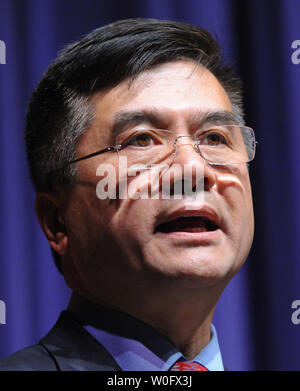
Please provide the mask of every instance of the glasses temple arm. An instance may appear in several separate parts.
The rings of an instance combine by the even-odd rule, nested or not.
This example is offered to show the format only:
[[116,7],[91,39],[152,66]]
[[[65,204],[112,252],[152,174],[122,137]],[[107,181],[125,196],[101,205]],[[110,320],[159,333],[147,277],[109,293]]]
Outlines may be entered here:
[[117,150],[117,147],[109,147],[104,149],[93,153],[77,159],[71,161],[67,163],[68,165],[71,164],[76,163],[83,160],[99,155],[107,152]]

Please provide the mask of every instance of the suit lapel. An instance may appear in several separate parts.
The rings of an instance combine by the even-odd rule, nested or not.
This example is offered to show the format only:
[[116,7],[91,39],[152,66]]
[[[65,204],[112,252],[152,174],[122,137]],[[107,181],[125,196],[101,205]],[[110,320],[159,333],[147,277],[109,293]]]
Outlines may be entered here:
[[68,315],[67,311],[63,311],[55,325],[45,337],[41,339],[39,343],[47,350],[56,364],[57,370],[62,371],[121,371],[121,369],[104,347],[91,336],[81,325]]

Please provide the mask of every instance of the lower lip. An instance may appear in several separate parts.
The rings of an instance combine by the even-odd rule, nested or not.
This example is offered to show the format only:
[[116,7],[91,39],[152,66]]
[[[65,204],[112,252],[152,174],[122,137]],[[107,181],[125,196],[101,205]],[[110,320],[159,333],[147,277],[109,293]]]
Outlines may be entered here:
[[171,239],[178,240],[190,241],[205,242],[211,242],[219,238],[221,232],[220,229],[218,229],[214,231],[194,232],[190,232],[182,231],[165,233],[163,232],[157,232],[156,234],[163,237],[167,237]]

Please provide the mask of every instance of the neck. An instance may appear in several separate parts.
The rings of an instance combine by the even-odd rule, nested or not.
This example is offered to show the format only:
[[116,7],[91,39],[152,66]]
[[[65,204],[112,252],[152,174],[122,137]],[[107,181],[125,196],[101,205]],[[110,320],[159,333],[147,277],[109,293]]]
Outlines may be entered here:
[[211,337],[210,329],[213,315],[217,299],[211,299],[205,293],[201,299],[192,297],[187,300],[178,300],[178,295],[176,300],[170,301],[164,306],[157,302],[154,309],[149,306],[145,306],[143,311],[137,311],[135,316],[141,319],[159,331],[169,339],[173,344],[188,360],[192,360],[209,342]]
[[[172,296],[172,292],[168,291],[168,297],[161,295],[157,297],[153,293],[142,297],[136,294],[128,298],[128,292],[124,293],[123,297],[126,297],[126,302],[121,303],[119,300],[108,300],[104,301],[86,294],[83,295],[96,303],[120,310],[143,321],[157,330],[171,341],[174,346],[190,361],[209,343],[211,336],[210,329],[213,315],[217,301],[224,288],[217,289],[215,288],[207,287],[201,291],[182,294],[180,294],[176,290]],[[118,298],[122,296],[118,294]],[[165,297],[163,301],[161,297]]]

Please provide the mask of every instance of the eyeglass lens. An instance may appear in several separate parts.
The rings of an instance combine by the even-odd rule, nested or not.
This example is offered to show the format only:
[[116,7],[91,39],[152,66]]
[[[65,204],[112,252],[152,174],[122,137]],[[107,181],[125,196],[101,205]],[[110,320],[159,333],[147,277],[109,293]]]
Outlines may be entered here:
[[163,163],[171,156],[173,156],[181,143],[189,143],[194,144],[195,149],[202,155],[207,162],[214,164],[225,164],[246,163],[253,160],[255,152],[255,137],[252,128],[235,125],[223,125],[206,129],[202,129],[191,136],[178,136],[172,131],[156,129],[128,130],[123,132],[117,136],[115,144],[119,146],[118,151],[119,155],[127,158],[129,164],[143,164],[147,166]]

